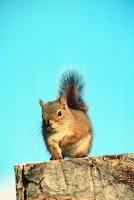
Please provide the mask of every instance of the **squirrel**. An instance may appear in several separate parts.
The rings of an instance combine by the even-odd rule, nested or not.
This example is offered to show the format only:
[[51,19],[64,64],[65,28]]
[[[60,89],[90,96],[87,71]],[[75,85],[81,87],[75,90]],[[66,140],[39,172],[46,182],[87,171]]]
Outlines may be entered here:
[[87,114],[88,107],[83,98],[83,94],[84,84],[82,75],[79,75],[78,70],[69,69],[63,73],[60,80],[59,89],[59,96],[56,100],[51,102],[44,103],[40,98],[39,103],[42,108],[42,134],[48,150],[52,156],[50,160],[64,159],[65,156],[72,158],[82,158],[87,156],[91,149],[93,137],[93,132],[91,123],[90,119]]

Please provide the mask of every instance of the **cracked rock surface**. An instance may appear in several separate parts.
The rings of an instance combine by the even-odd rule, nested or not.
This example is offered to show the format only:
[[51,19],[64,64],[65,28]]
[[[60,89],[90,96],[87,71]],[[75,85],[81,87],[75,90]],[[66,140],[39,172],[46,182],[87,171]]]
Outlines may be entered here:
[[16,186],[16,199],[19,200],[69,200],[119,200],[134,200],[134,154],[124,154],[120,155],[113,155],[97,157],[77,158],[78,159],[62,160],[52,161],[40,163],[33,163],[17,165],[15,166]]

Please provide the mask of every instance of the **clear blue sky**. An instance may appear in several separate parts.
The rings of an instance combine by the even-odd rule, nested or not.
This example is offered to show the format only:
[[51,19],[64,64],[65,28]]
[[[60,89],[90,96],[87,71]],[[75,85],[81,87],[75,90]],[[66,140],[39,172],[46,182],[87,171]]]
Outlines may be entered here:
[[[90,106],[90,114],[94,130],[94,141],[91,156],[107,154],[134,152],[134,0],[101,0],[65,0],[22,0],[1,0],[0,3],[0,111],[1,115],[0,122],[0,200],[15,199],[14,172],[14,165],[19,163],[43,161],[49,160],[50,156],[46,149],[42,139],[41,130],[41,110],[38,101],[41,97],[45,102],[54,100],[57,96],[57,88],[58,78],[62,70],[69,66],[73,67],[77,66],[84,75],[87,85],[85,89],[85,97]],[[8,194],[6,186],[8,184],[9,189]]]

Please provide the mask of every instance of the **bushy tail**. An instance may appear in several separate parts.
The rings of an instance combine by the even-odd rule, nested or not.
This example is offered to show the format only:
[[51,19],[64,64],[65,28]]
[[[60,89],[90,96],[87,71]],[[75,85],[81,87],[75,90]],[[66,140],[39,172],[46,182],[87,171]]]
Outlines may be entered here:
[[61,76],[59,87],[59,95],[65,94],[64,95],[66,96],[68,105],[70,108],[78,110],[82,110],[83,112],[87,112],[88,108],[88,107],[85,102],[83,98],[83,91],[85,84],[83,81],[83,79],[82,75],[79,74],[77,70],[73,69],[69,69],[65,71]]

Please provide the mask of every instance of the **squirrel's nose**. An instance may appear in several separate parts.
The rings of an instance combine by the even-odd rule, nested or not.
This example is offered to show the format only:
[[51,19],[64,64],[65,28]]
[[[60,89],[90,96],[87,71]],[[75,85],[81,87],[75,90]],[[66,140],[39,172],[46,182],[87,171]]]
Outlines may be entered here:
[[52,124],[51,120],[46,120],[46,125],[47,127],[51,127],[52,125]]

